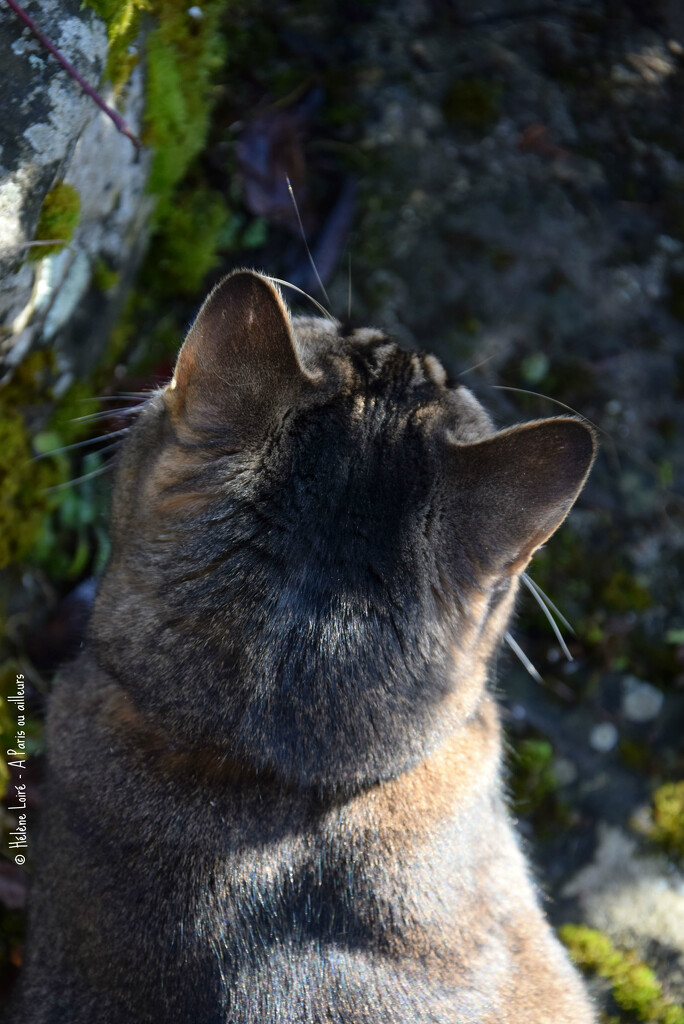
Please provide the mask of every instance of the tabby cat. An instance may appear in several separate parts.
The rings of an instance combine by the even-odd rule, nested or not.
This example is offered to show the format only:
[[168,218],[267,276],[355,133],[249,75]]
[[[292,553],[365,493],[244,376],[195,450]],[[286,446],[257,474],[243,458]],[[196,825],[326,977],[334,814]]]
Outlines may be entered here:
[[56,685],[48,720],[48,786],[23,977],[9,1019],[26,1024],[457,1024],[588,1024],[596,1019],[582,986],[545,920],[502,795],[500,723],[486,680],[511,612],[520,573],[571,508],[591,467],[595,447],[592,433],[579,419],[555,418],[498,431],[469,390],[449,383],[437,358],[404,350],[375,330],[345,330],[329,319],[291,318],[278,290],[263,276],[240,270],[221,282],[205,302],[180,352],[173,379],[145,407],[123,445],[113,499],[113,552],[97,598],[86,647]]

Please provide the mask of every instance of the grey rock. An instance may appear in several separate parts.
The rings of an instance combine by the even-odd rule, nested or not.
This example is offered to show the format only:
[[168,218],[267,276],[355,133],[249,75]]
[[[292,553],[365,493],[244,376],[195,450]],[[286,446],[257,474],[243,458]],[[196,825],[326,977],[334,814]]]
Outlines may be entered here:
[[632,722],[639,723],[650,722],[660,714],[664,701],[664,696],[663,692],[650,684],[629,675],[623,680],[622,711],[625,718]]
[[[143,245],[152,200],[145,193],[150,153],[136,154],[132,144],[45,49],[8,7],[0,6],[0,48],[8,61],[3,69],[3,116],[0,132],[0,376],[5,379],[35,345],[50,344],[55,348],[61,372],[85,377],[96,361]],[[107,84],[100,85],[108,50],[105,24],[77,0],[27,1],[26,10],[60,51],[89,83],[97,87],[110,107],[117,102]],[[80,219],[71,242],[60,252],[35,262],[26,259],[45,196],[58,181],[65,181],[78,192],[81,203]],[[118,101],[118,110],[138,133],[144,106],[142,67],[137,67]],[[120,277],[120,286],[103,295],[91,288],[93,270],[101,259]]]
[[[672,865],[664,855],[640,851],[638,841],[619,828],[603,825],[599,829],[599,839],[593,860],[564,885],[563,896],[577,899],[584,923],[607,934],[621,948],[634,950],[643,958],[660,966],[659,961],[663,961],[660,974],[667,977],[670,994],[680,1001],[684,996],[684,973],[680,967],[684,962],[684,875]],[[672,969],[679,961],[679,970]]]

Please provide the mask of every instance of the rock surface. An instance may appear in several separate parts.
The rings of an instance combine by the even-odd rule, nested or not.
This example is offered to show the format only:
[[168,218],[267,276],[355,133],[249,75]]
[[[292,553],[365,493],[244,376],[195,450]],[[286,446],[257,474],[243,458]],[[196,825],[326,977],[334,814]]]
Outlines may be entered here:
[[[150,155],[137,155],[131,143],[81,89],[8,6],[2,5],[0,12],[0,49],[3,54],[3,113],[0,134],[0,377],[8,376],[34,346],[48,343],[56,350],[59,375],[57,394],[64,390],[75,376],[87,376],[104,344],[114,315],[139,259],[151,203],[144,190]],[[99,87],[108,50],[105,24],[77,0],[34,0],[25,4],[26,11],[89,84]],[[70,184],[80,196],[80,218],[71,241],[62,251],[35,261],[27,259],[45,197],[59,180]],[[136,68],[118,104],[133,130],[138,132],[143,110],[142,67]],[[104,265],[114,283],[104,292],[92,287],[93,275]],[[116,100],[105,85],[101,95],[111,106]]]

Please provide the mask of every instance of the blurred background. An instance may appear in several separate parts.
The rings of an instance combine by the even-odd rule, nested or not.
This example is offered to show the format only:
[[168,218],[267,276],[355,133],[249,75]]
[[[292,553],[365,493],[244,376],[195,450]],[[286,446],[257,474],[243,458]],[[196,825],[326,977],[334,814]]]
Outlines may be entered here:
[[[78,650],[108,551],[107,517],[112,458],[137,405],[168,377],[184,334],[208,289],[233,266],[251,266],[293,283],[327,305],[336,317],[383,327],[403,344],[436,351],[454,379],[471,387],[501,425],[575,410],[598,426],[602,453],[572,517],[533,562],[529,575],[563,614],[566,655],[534,593],[523,591],[512,633],[539,677],[506,651],[496,679],[507,730],[510,798],[556,927],[586,974],[609,1022],[684,1022],[684,600],[684,446],[684,9],[678,0],[487,0],[412,0],[339,2],[234,0],[27,0],[23,8],[73,68],[126,123],[115,124],[7,4],[0,0],[0,382],[0,686],[0,747],[14,748],[16,674],[26,675],[28,703],[29,817],[33,830],[40,814],[44,706],[57,667]],[[0,855],[0,999],[4,999],[21,962],[26,881],[32,862],[18,868],[7,840],[17,818],[5,810]],[[306,255],[287,177],[328,299],[324,299]],[[313,311],[299,293],[290,292],[293,309]],[[0,761],[0,787],[7,788],[11,773]]]

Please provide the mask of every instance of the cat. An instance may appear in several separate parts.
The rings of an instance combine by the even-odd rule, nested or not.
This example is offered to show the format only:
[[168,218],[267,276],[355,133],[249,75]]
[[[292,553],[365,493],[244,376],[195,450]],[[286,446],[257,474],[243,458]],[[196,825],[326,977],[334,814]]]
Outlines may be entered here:
[[219,283],[203,305],[180,351],[173,378],[145,407],[123,444],[112,502],[112,553],[95,604],[86,647],[58,681],[47,718],[48,780],[23,976],[9,1018],[28,1024],[324,1024],[589,1024],[597,1019],[581,982],[545,920],[502,795],[500,718],[486,682],[513,606],[520,572],[567,515],[585,480],[596,452],[593,432],[579,419],[557,417],[498,431],[469,390],[450,383],[436,357],[401,349],[379,331],[346,329],[329,319],[291,317],[276,286],[253,271],[237,271]]

